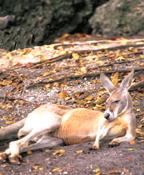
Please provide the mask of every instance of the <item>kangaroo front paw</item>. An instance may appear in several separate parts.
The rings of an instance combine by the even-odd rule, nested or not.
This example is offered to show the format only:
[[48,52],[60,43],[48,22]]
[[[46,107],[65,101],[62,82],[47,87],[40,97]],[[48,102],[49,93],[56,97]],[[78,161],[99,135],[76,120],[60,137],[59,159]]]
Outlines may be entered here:
[[121,144],[117,141],[112,141],[109,143],[109,147],[113,147],[118,146]]
[[19,155],[15,156],[9,156],[9,161],[10,163],[18,165],[21,164],[22,157]]
[[5,162],[8,157],[8,156],[5,152],[1,152],[0,155],[0,162]]
[[134,140],[129,141],[129,144],[133,145],[136,144],[135,138]]
[[98,150],[100,148],[99,145],[92,145],[90,148],[90,150]]

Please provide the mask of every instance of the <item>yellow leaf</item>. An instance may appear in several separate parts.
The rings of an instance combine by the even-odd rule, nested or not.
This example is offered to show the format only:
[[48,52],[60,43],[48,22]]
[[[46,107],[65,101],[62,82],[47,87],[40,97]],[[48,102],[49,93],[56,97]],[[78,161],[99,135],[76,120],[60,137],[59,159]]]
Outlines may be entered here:
[[62,171],[63,170],[59,167],[55,167],[51,170],[53,174],[54,173],[61,173]]
[[31,52],[33,50],[31,48],[28,48],[24,49],[20,51],[20,55],[25,55]]
[[57,149],[59,150],[55,150],[53,153],[54,156],[60,156],[58,157],[63,156],[64,156],[65,152],[65,150],[63,149]]
[[84,99],[88,101],[94,100],[92,99],[95,98],[91,95],[88,96]]
[[119,81],[119,73],[117,72],[115,73],[111,76],[112,83],[115,85],[117,85]]
[[128,151],[134,151],[136,149],[132,148],[128,148]]
[[69,96],[68,95],[67,91],[63,91],[58,94],[59,98],[64,99],[65,99]]
[[42,165],[38,164],[34,164],[36,165],[32,166],[32,169],[35,171],[43,171],[43,169],[44,169]]
[[1,87],[2,86],[6,86],[12,84],[12,81],[10,80],[4,80],[0,82]]
[[86,72],[87,74],[87,68],[86,67],[82,67],[81,66],[80,71],[85,74]]
[[98,95],[100,96],[97,96],[96,100],[96,104],[101,105],[102,104],[103,105],[106,100],[105,96],[103,95],[104,96]]
[[8,125],[16,123],[13,121],[6,121],[5,124]]
[[122,56],[118,56],[120,57],[117,57],[117,61],[122,61],[126,59]]
[[95,109],[100,110],[101,110],[101,111],[105,109],[105,107],[101,105],[96,104]]
[[78,56],[80,55],[76,53],[72,53],[72,58],[76,60],[78,60],[80,56]]
[[49,70],[48,72],[44,72],[43,75],[43,76],[47,76],[51,74],[51,72]]
[[83,153],[83,150],[76,150],[76,154],[80,154]]
[[101,169],[97,167],[95,170],[92,171],[96,174],[94,175],[102,175],[101,171],[99,170]]

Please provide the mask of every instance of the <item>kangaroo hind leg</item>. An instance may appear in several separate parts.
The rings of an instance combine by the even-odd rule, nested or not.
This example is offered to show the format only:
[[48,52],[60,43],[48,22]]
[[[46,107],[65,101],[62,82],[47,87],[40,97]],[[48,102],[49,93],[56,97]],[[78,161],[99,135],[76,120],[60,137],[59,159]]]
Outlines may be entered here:
[[38,139],[36,143],[28,145],[28,147],[21,150],[20,152],[22,153],[23,152],[27,152],[25,151],[31,150],[31,151],[40,149],[47,148],[49,149],[57,146],[62,146],[64,145],[64,141],[62,139],[54,137],[51,137],[47,135],[45,135],[43,136],[39,140]]

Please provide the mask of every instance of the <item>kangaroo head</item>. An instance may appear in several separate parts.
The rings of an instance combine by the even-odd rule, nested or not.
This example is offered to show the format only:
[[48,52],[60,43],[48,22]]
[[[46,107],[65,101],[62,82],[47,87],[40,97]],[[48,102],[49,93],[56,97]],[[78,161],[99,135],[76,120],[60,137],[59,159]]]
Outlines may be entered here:
[[115,87],[111,81],[107,76],[102,73],[100,76],[100,77],[102,84],[107,91],[108,91],[109,95],[109,97],[106,102],[106,109],[104,113],[104,117],[108,120],[111,121],[115,119],[122,114],[128,110],[132,105],[131,106],[131,101],[130,96],[128,90],[132,82],[134,71],[133,69],[128,75],[124,78],[119,87]]

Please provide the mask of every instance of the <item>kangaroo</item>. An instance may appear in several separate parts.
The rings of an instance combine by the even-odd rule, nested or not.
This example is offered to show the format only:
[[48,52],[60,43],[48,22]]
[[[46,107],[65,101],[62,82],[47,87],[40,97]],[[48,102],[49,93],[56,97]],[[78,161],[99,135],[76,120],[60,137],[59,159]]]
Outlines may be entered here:
[[[128,91],[129,88],[132,82],[134,71],[131,71],[124,79],[121,83],[119,87],[115,87],[111,81],[106,75],[102,73],[100,77],[102,84],[109,94],[109,97],[106,101],[106,108],[104,112],[82,108],[77,108],[73,109],[69,107],[60,105],[52,105],[46,104],[41,106],[28,114],[27,118],[18,124],[17,123],[17,128],[14,129],[14,123],[12,127],[14,131],[18,130],[18,140],[10,142],[8,148],[4,152],[0,153],[0,160],[4,161],[8,158],[11,163],[20,163],[20,153],[28,150],[29,149],[34,150],[47,147],[48,148],[60,145],[64,143],[68,145],[76,144],[90,141],[94,141],[94,144],[92,146],[93,149],[100,149],[100,140],[107,138],[113,138],[108,145],[114,146],[124,142],[134,143],[135,137],[136,120],[132,108],[132,100]],[[12,130],[9,125],[9,129],[4,128],[7,135],[11,134]]]

